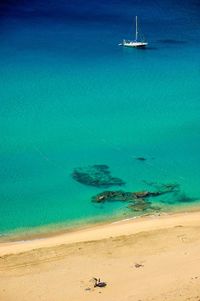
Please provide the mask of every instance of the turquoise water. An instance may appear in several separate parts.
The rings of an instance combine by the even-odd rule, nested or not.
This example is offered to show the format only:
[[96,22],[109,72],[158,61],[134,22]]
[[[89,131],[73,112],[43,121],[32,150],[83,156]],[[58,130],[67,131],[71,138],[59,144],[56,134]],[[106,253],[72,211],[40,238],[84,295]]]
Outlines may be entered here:
[[[199,13],[195,2],[173,3],[165,1],[160,5],[155,1],[150,5],[144,2],[141,7],[128,1],[107,5],[103,2],[98,3],[97,7],[89,1],[84,10],[77,5],[67,7],[60,1],[53,7],[37,10],[34,3],[9,6],[1,16],[2,28],[0,34],[1,39],[0,60],[1,79],[0,84],[0,122],[1,134],[0,157],[0,233],[5,234],[17,230],[28,231],[35,227],[64,224],[68,225],[100,220],[131,213],[126,209],[127,205],[121,202],[98,205],[91,202],[91,197],[104,190],[83,185],[74,181],[71,177],[72,170],[77,167],[98,164],[108,164],[113,175],[122,178],[126,183],[123,189],[127,191],[138,191],[151,188],[143,181],[161,183],[179,183],[181,191],[179,195],[169,195],[151,200],[166,210],[172,210],[178,207],[200,205],[199,165],[200,161],[200,101],[199,97],[200,57],[199,45],[200,37]],[[147,35],[150,46],[147,50],[127,49],[121,48],[117,44],[125,36],[131,34],[132,18],[130,7],[142,15],[142,28]],[[145,163],[134,159],[141,156],[146,158]],[[28,10],[29,18],[25,15]]]

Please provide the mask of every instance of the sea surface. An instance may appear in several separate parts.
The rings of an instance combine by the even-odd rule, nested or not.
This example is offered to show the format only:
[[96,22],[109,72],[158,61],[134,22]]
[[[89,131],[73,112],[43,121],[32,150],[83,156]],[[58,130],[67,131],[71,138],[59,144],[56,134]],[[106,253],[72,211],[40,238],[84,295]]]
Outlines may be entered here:
[[[169,184],[179,184],[178,191],[150,199],[157,212],[181,210],[185,208],[200,207],[200,24],[200,4],[198,0],[165,0],[161,1],[149,0],[98,0],[67,0],[49,1],[39,0],[7,1],[0,2],[0,175],[0,234],[4,236],[19,231],[28,233],[39,231],[43,228],[54,229],[146,214],[153,214],[154,210],[133,211],[127,208],[128,202],[106,202],[98,205],[90,201],[92,197],[105,190],[117,190],[132,191],[155,190],[156,185]],[[127,183],[122,187],[114,186],[107,188],[88,186],[77,182],[71,176],[74,168],[91,166],[97,164],[107,164],[113,176],[121,179]],[[146,49],[130,49],[117,46],[123,38],[134,39],[134,15],[138,15],[140,29],[150,44]],[[139,156],[146,160],[138,160]]]

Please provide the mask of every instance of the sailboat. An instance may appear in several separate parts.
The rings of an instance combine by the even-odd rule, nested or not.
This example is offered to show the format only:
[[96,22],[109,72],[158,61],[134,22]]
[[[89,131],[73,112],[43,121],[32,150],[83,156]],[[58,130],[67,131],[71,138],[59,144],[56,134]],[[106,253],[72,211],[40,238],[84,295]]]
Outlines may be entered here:
[[118,44],[121,46],[128,47],[139,47],[137,48],[145,47],[149,44],[148,43],[142,40],[138,40],[139,33],[138,30],[138,20],[137,15],[135,20],[136,24],[135,39],[134,41],[128,40],[123,39],[122,43]]

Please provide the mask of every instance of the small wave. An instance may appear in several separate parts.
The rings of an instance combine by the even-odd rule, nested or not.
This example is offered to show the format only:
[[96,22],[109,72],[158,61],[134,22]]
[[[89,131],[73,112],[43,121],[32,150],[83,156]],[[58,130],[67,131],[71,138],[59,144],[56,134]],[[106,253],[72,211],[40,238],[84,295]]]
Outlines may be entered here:
[[134,217],[128,218],[121,220],[113,222],[110,224],[115,224],[128,221],[131,220],[133,220],[138,218],[141,216],[136,216]]

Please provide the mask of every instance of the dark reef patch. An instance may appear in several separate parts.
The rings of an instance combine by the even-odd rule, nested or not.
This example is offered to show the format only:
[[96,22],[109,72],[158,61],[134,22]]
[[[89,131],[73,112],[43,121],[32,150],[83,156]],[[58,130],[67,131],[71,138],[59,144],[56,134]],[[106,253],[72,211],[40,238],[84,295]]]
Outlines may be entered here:
[[128,206],[129,209],[134,212],[142,212],[151,210],[154,211],[158,212],[161,211],[161,208],[157,206],[153,206],[151,202],[147,199],[143,199],[141,198],[136,200],[130,204]]
[[177,183],[168,183],[166,184],[153,182],[149,182],[145,180],[143,180],[143,184],[144,183],[147,185],[152,187],[153,188],[158,190],[159,191],[169,191],[167,190],[179,191],[180,189],[180,185]]
[[146,161],[147,159],[143,157],[137,157],[136,160],[141,161]]
[[147,192],[138,192],[134,193],[121,191],[105,191],[97,195],[92,198],[92,202],[99,203],[110,202],[114,202],[118,201],[123,202],[128,202],[128,209],[129,209],[134,212],[142,212],[150,210],[159,211],[161,210],[161,208],[157,206],[152,206],[152,202],[146,197],[150,196],[153,197],[161,194],[157,193]]
[[134,199],[133,197],[133,193],[129,192],[119,191],[105,191],[100,193],[95,196],[92,197],[92,202],[98,203],[111,202],[115,201],[113,202],[119,201],[121,202],[126,201],[130,201]]
[[171,45],[179,44],[177,45],[182,44],[186,44],[187,42],[182,40],[170,39],[161,39],[157,41],[164,44],[173,44]]
[[130,204],[129,203],[128,208],[132,211],[137,212],[149,210],[151,207],[152,202],[151,204],[151,202],[145,199],[141,198],[141,199],[136,200]]
[[161,196],[165,194],[172,193],[177,194],[179,191],[179,186],[176,184],[160,184],[158,189],[155,191],[146,191],[132,192],[128,192],[120,190],[114,191],[104,191],[92,197],[91,201],[95,203],[101,204],[107,202],[127,202],[128,204],[127,208],[134,212],[155,211],[159,212],[161,209],[160,207],[152,205],[152,202],[149,200],[152,198]]
[[98,164],[100,165],[95,165],[84,167],[80,167],[73,170],[72,177],[73,179],[82,184],[91,186],[100,187],[106,188],[112,186],[121,186],[125,184],[125,182],[119,178],[115,177],[114,178],[111,174],[108,166],[103,164],[102,165]]
[[198,199],[196,198],[192,198],[188,196],[184,193],[180,193],[180,195],[179,193],[176,199],[176,202],[186,203],[193,202]]
[[162,189],[155,191],[144,191],[134,192],[116,191],[105,191],[100,193],[95,196],[92,197],[92,202],[100,203],[116,201],[122,201],[120,202],[129,201],[134,201],[143,199],[143,200],[148,198],[160,196],[164,194],[175,192],[177,191],[176,188],[176,186],[169,184],[171,185],[166,184],[163,189]]

